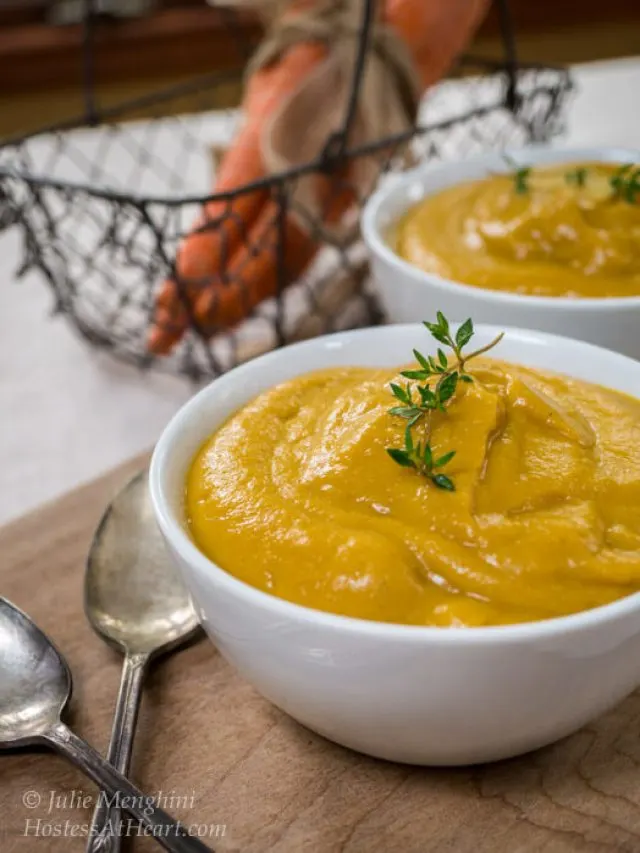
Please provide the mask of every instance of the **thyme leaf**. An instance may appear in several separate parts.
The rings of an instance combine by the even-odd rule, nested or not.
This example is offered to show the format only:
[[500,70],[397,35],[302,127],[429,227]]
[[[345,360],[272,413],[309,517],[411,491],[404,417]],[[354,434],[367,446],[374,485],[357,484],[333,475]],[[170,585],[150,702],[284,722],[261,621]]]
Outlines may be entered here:
[[612,189],[614,198],[626,201],[630,204],[634,204],[638,203],[640,194],[640,165],[628,163],[623,165],[610,177],[610,185]]

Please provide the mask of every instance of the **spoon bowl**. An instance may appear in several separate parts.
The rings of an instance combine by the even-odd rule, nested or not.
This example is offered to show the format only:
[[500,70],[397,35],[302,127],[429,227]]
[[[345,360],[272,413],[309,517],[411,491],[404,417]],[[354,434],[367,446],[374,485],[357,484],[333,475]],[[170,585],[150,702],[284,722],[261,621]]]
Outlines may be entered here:
[[39,741],[42,737],[59,718],[71,695],[72,683],[70,672],[64,660],[48,639],[27,616],[4,599],[0,597],[0,750],[31,745]]
[[[200,630],[189,596],[169,555],[154,518],[148,491],[147,472],[143,471],[131,480],[118,494],[107,509],[96,531],[88,559],[85,580],[85,612],[94,630],[108,643],[124,654],[124,663],[107,758],[123,775],[129,772],[133,742],[145,674],[149,663],[154,657],[171,652],[193,640]],[[112,830],[120,823],[119,810],[100,801],[96,807],[87,847],[88,853],[107,850],[111,853],[120,853],[121,834]]]
[[126,653],[156,655],[170,651],[175,645],[184,643],[198,632],[199,626],[187,592],[166,551],[166,547],[155,522],[148,494],[146,470],[134,477],[109,506],[96,532],[89,556],[85,581],[85,611],[93,627],[108,643]]

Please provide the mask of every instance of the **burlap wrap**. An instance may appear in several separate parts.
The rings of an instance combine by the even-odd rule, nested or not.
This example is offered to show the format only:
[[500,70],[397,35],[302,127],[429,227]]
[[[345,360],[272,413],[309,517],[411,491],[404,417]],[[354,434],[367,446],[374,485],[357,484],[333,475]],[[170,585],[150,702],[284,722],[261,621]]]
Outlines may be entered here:
[[[319,42],[327,46],[326,56],[267,120],[262,131],[262,154],[265,171],[271,175],[317,160],[331,134],[342,129],[351,91],[363,20],[363,0],[318,0],[305,4],[285,2],[281,0],[225,0],[225,4],[254,9],[264,17],[267,27],[265,38],[249,65],[248,74],[277,61],[278,57],[294,44],[305,41]],[[420,95],[419,78],[407,48],[391,27],[376,19],[373,25],[368,53],[354,117],[348,141],[351,148],[400,133],[410,128],[415,121]],[[346,222],[330,226],[323,222],[318,176],[311,173],[297,179],[291,189],[291,210],[301,224],[311,221],[333,236],[343,231]],[[348,168],[348,179],[359,199],[371,190],[379,174],[379,157],[355,157]]]

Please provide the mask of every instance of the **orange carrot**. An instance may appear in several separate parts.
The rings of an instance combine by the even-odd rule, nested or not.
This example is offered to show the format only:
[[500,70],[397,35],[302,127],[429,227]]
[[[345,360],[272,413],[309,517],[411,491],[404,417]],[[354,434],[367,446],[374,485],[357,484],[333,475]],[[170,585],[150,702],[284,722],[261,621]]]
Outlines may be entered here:
[[[277,225],[278,205],[271,200],[263,208],[251,231],[248,245],[238,250],[226,271],[228,283],[208,288],[201,293],[195,305],[195,313],[205,332],[211,334],[221,328],[236,326],[263,300],[277,294],[278,272],[276,256],[277,246],[280,235]],[[294,220],[288,218],[285,224],[284,245],[286,267],[290,274],[297,275],[303,270],[315,253],[317,246],[308,234],[297,226]]]
[[407,45],[419,72],[422,85],[425,89],[443,76],[471,39],[488,8],[490,0],[385,0],[384,19],[400,35]]
[[[183,288],[182,300],[176,282],[170,279],[163,284],[157,299],[157,307],[147,343],[150,352],[167,353],[188,327],[188,314],[183,299],[191,306],[197,299],[208,278],[220,276],[226,260],[247,238],[246,233],[258,218],[268,197],[266,192],[259,191],[240,195],[231,202],[213,201],[208,203],[196,224],[196,229],[182,242],[176,260],[176,274]],[[215,194],[225,192],[260,179],[264,174],[260,147],[262,126],[270,112],[278,107],[297,87],[299,83],[326,55],[326,47],[317,43],[300,43],[290,48],[278,62],[255,73],[249,82],[243,105],[246,119],[232,147],[222,161],[214,190]],[[171,325],[166,322],[170,315]]]
[[[279,239],[284,241],[284,266],[288,281],[296,280],[303,272],[318,251],[320,245],[319,238],[300,227],[294,218],[288,216],[284,225],[284,236],[280,234],[278,219],[279,207],[271,200],[263,208],[251,231],[248,245],[240,247],[236,252],[231,263],[225,272],[228,283],[209,288],[200,295],[195,307],[195,316],[206,334],[210,335],[223,328],[233,327],[244,319],[263,301],[276,295],[280,273],[277,255]],[[326,206],[325,215],[328,222],[338,221],[353,203],[354,197],[351,189],[333,193],[331,187],[325,186],[320,194],[326,196]]]
[[[276,295],[280,272],[277,259],[278,242],[281,238],[278,217],[278,205],[273,201],[267,201],[252,227],[246,243],[238,247],[224,273],[224,278],[209,281],[209,286],[202,288],[191,306],[194,318],[201,332],[209,337],[222,329],[236,326],[263,301]],[[154,324],[149,332],[148,345],[152,352],[162,352],[168,340],[178,340],[189,318],[184,305],[180,303],[176,282],[168,282],[173,289],[169,299],[167,287],[162,298],[158,300]],[[284,247],[284,265],[288,280],[295,280],[302,274],[317,252],[320,244],[319,237],[303,230],[291,216],[285,220]],[[326,178],[320,193],[326,204],[326,219],[335,223],[354,202],[353,190],[347,188],[338,193]]]
[[[181,245],[176,260],[176,271],[180,286],[173,280],[167,280],[160,289],[148,339],[148,349],[157,354],[169,352],[188,327],[191,313],[205,336],[238,324],[263,300],[276,295],[277,275],[275,244],[274,204],[263,191],[242,194],[231,203],[216,201],[208,203],[198,221],[201,232],[192,232]],[[222,164],[214,192],[224,192],[260,178],[264,172],[260,148],[263,123],[272,110],[277,109],[326,56],[327,47],[314,41],[293,45],[274,63],[256,72],[249,82],[243,105],[246,118],[244,125]],[[384,18],[407,43],[425,87],[439,79],[470,39],[488,5],[488,0],[385,0]],[[313,257],[319,246],[291,217],[286,224],[285,266],[290,280],[295,280]],[[341,193],[339,199],[325,215],[325,222],[338,221],[354,200],[353,193]],[[335,188],[321,178],[324,193]],[[303,4],[293,4],[291,15]]]
[[[290,49],[277,64],[262,69],[253,75],[248,85],[244,105],[247,118],[232,147],[222,161],[216,183],[215,192],[220,193],[235,189],[264,177],[260,147],[263,122],[274,109],[297,88],[299,82],[325,55],[325,49],[318,44],[302,43]],[[241,230],[233,220],[240,221],[247,226],[256,218],[267,196],[264,191],[240,195],[230,203],[222,201],[211,201],[205,207],[203,220],[209,222],[224,217],[218,228],[190,235],[182,245],[177,266],[178,274],[186,278],[198,278],[218,272],[219,265],[216,261],[225,233],[230,253],[242,239]]]

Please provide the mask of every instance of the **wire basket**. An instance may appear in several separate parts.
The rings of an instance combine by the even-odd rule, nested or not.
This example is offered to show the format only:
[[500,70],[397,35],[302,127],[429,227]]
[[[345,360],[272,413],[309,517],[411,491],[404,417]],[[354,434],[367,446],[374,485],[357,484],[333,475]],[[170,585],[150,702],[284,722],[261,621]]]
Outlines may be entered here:
[[[24,138],[7,141],[0,149],[0,228],[12,226],[22,231],[23,259],[19,274],[36,268],[52,289],[55,307],[86,340],[133,364],[178,372],[197,380],[216,375],[266,350],[313,335],[385,321],[369,288],[367,259],[357,234],[357,214],[341,236],[328,232],[321,222],[308,222],[309,229],[323,247],[305,273],[292,282],[284,251],[285,223],[297,182],[311,174],[340,176],[347,164],[360,157],[375,158],[377,174],[404,167],[407,161],[448,160],[549,139],[559,129],[564,103],[572,85],[566,70],[539,66],[517,67],[508,31],[506,60],[498,63],[468,59],[458,65],[455,80],[446,80],[434,88],[424,100],[416,126],[401,136],[376,140],[357,150],[348,145],[349,129],[367,51],[367,38],[374,2],[365,2],[362,39],[354,75],[352,103],[341,132],[333,135],[316,161],[218,197],[226,203],[259,187],[275,200],[273,224],[265,238],[278,263],[277,295],[260,303],[234,328],[205,328],[191,315],[187,332],[169,356],[151,356],[146,342],[159,282],[175,273],[174,259],[181,237],[187,233],[203,204],[216,196],[202,196],[202,187],[211,185],[213,152],[231,140],[237,120],[237,112],[207,111],[230,80],[240,80],[246,55],[240,46],[238,70],[200,78],[190,83],[98,114],[89,88],[87,116]],[[190,114],[173,115],[187,94],[193,110]],[[266,247],[248,245],[248,257]]]

